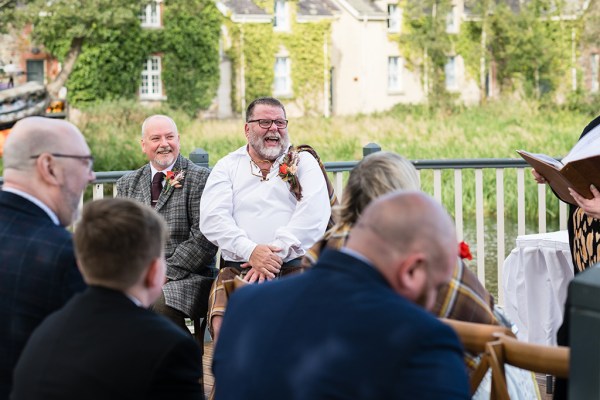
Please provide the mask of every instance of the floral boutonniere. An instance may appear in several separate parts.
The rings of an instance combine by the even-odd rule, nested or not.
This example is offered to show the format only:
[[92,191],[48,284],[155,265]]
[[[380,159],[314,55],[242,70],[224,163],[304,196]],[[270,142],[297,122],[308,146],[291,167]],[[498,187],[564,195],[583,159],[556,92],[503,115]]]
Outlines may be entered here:
[[298,153],[292,146],[288,153],[284,157],[280,164],[279,169],[279,176],[284,181],[288,182],[290,186],[290,190],[294,195],[299,202],[302,197],[301,190],[302,190],[296,174],[297,172],[299,160]]
[[167,172],[165,177],[165,181],[164,190],[165,191],[172,187],[177,188],[181,188],[185,173],[182,171],[173,170]]
[[459,255],[461,259],[465,259],[472,260],[473,258],[472,254],[471,253],[469,245],[465,242],[461,241],[459,245]]

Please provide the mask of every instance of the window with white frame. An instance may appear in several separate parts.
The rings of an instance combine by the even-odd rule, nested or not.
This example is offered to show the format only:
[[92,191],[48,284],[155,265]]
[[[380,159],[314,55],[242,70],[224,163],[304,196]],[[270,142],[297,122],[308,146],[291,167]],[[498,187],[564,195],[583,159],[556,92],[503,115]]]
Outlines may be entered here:
[[279,31],[287,31],[290,29],[289,12],[289,5],[288,1],[284,0],[275,0],[274,7],[274,30]]
[[142,80],[139,92],[140,98],[145,99],[157,99],[162,97],[161,67],[161,57],[157,56],[151,56],[144,62],[142,72]]
[[291,63],[289,57],[285,56],[276,57],[275,65],[274,94],[277,95],[290,95],[292,91],[291,86]]
[[450,90],[450,91],[458,89],[457,72],[457,60],[455,56],[448,57],[448,61],[445,66],[445,82],[446,90]]
[[158,1],[152,1],[142,8],[139,18],[140,18],[142,28],[143,27],[160,27],[161,25],[160,5]]
[[397,56],[393,56],[388,58],[388,91],[393,92],[400,92],[403,88],[403,71],[404,63],[402,58]]
[[400,7],[396,4],[387,4],[388,18],[388,31],[394,33],[400,32],[401,28],[402,18],[402,11]]
[[458,9],[456,6],[452,6],[452,7],[449,13],[447,14],[446,19],[446,32],[449,33],[458,33],[459,29],[458,13]]
[[599,81],[599,71],[600,55],[596,53],[591,55],[591,92],[598,92],[600,88]]

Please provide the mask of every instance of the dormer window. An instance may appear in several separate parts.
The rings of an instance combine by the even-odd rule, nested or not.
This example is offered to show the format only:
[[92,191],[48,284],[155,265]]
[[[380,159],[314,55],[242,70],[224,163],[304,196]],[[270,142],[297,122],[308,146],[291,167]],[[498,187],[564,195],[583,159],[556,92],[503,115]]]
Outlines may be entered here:
[[289,31],[290,27],[289,14],[289,5],[288,1],[284,0],[275,0],[274,7],[274,30],[279,31]]
[[388,14],[388,32],[395,33],[400,32],[401,28],[402,16],[402,12],[401,8],[399,8],[397,4],[388,4],[387,8]]
[[153,1],[148,4],[142,8],[139,18],[140,18],[142,28],[143,27],[150,28],[154,28],[161,27],[161,14],[160,16],[161,9],[159,1]]

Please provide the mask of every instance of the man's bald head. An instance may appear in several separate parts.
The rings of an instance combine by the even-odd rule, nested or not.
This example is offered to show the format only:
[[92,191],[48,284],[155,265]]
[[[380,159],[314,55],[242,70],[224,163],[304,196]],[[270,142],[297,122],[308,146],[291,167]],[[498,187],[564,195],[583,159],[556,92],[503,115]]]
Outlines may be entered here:
[[53,153],[57,153],[64,152],[68,144],[85,144],[85,140],[77,127],[69,122],[62,120],[53,119],[41,117],[30,117],[18,121],[11,130],[10,134],[7,138],[4,145],[4,169],[13,169],[22,171],[30,169],[34,164],[30,157],[44,152]]
[[84,188],[96,178],[91,168],[93,160],[84,137],[76,126],[66,121],[40,117],[30,117],[16,122],[4,144],[4,188],[24,192],[38,199],[53,211],[62,225],[69,226],[76,217],[79,204]]
[[[449,280],[456,261],[458,247],[452,220],[442,206],[429,196],[421,192],[411,192],[404,191],[391,193],[375,200],[366,208],[351,231],[347,246],[366,256],[388,281],[397,292],[416,302],[424,302],[427,308],[432,307],[430,296],[426,299],[419,298],[429,285],[434,285],[431,291]],[[421,272],[426,272],[426,282],[421,281]]]

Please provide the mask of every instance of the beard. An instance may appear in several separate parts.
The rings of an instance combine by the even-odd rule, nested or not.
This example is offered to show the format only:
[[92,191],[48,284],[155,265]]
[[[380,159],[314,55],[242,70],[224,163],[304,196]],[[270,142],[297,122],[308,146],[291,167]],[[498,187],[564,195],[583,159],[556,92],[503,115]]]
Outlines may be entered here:
[[[252,131],[249,136],[249,144],[260,157],[266,160],[273,161],[286,151],[289,146],[289,139],[288,135],[282,135],[278,132],[271,132],[267,133],[263,136]],[[266,147],[265,142],[266,138],[274,139],[278,139],[278,145],[273,147]]]
[[[166,147],[157,149],[155,156],[153,161],[158,165],[164,168],[165,168],[169,166],[174,162],[176,157],[174,152],[172,148],[170,146]],[[163,152],[165,151],[171,151],[168,153],[162,154],[159,152]]]

